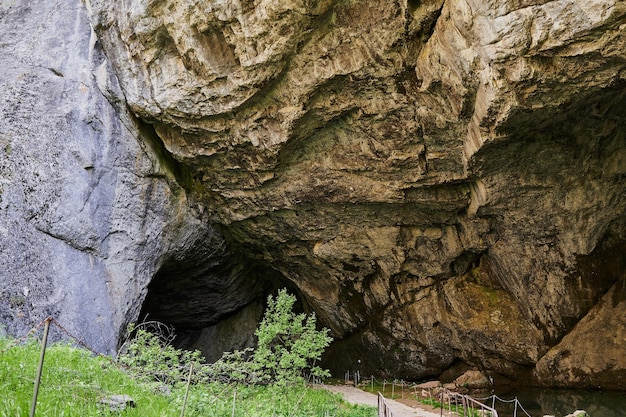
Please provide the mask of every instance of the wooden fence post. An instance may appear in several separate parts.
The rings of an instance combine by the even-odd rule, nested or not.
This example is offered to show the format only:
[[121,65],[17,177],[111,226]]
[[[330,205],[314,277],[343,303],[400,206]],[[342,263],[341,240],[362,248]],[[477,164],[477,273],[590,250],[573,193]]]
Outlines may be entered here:
[[30,417],[34,417],[37,401],[44,360],[50,323],[53,318],[49,317],[45,321],[44,331],[40,356],[38,368],[36,377],[35,382],[33,397],[31,405],[30,413]]
[[191,362],[186,388],[181,412],[180,417],[184,417],[184,415],[188,399],[188,395],[190,387],[191,379],[193,371],[194,364]]

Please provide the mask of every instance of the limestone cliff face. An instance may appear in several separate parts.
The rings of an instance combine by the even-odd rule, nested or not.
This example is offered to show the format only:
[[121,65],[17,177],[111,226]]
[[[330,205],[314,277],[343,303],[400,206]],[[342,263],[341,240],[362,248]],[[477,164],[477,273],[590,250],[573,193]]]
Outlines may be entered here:
[[[623,2],[599,0],[517,1],[262,1],[253,3],[192,1],[128,2],[123,6],[107,1],[89,0],[87,4],[94,27],[112,63],[132,112],[151,124],[171,155],[194,173],[195,198],[209,206],[213,221],[223,226],[229,244],[245,258],[279,272],[297,288],[307,305],[318,313],[339,339],[328,358],[339,369],[362,358],[366,370],[413,378],[435,374],[459,360],[509,376],[531,370],[549,352],[559,351],[584,328],[575,324],[590,312],[613,314],[598,304],[604,295],[621,300],[626,263],[624,259],[626,146],[624,131],[626,76],[626,7]],[[543,366],[537,376],[544,382],[559,374],[558,384],[579,383],[557,367]],[[623,349],[616,349],[609,361],[621,376],[626,370]],[[586,352],[617,336],[608,329],[587,342]],[[573,355],[566,365],[585,372],[586,355]],[[611,385],[598,367],[591,370],[598,385]]]
[[[112,273],[117,284],[107,291],[115,331],[127,319],[137,317],[141,303],[145,313],[203,334],[223,334],[214,327],[224,316],[250,304],[246,322],[258,307],[253,301],[270,286],[288,284],[299,293],[305,308],[314,310],[336,338],[326,363],[341,373],[361,360],[363,372],[406,378],[423,378],[464,363],[513,378],[534,378],[538,383],[626,388],[626,357],[624,349],[626,257],[626,4],[617,0],[557,0],[335,1],[261,0],[253,3],[183,0],[113,2],[86,0],[84,5],[98,42],[76,44],[86,72],[95,71],[97,83],[87,76],[84,87],[99,97],[96,85],[116,107],[100,104],[113,123],[128,121],[120,136],[100,127],[93,148],[118,157],[91,172],[131,171],[129,191],[160,186],[151,201],[143,192],[126,193],[110,185],[99,206],[86,191],[80,207],[107,207],[128,220],[119,229],[137,230],[137,234],[114,233],[110,222],[86,244],[83,232],[68,236],[78,222],[66,220],[69,213],[84,213],[86,224],[111,215],[72,207],[60,211],[36,209],[48,226],[39,227],[26,215],[17,222],[71,243],[79,259],[96,259],[103,277]],[[109,251],[107,233],[127,238],[117,246],[129,252]],[[61,69],[45,62],[40,72],[56,82]],[[15,21],[18,6],[12,6],[0,16],[7,26]],[[59,201],[79,187],[59,187],[51,201]],[[126,149],[106,145],[123,136]],[[93,124],[65,117],[90,132]],[[58,148],[72,156],[70,145]],[[65,232],[52,230],[58,222]]]

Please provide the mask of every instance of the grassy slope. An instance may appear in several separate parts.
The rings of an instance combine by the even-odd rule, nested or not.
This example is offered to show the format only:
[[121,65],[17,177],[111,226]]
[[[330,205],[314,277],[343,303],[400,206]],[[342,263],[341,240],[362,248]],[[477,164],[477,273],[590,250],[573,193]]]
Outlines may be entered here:
[[[184,384],[172,387],[170,395],[163,394],[158,385],[139,382],[106,358],[93,356],[89,352],[63,344],[54,344],[47,349],[36,414],[40,416],[73,416],[118,415],[98,406],[98,401],[105,396],[116,394],[127,394],[133,398],[138,406],[122,412],[123,416],[180,416],[184,394]],[[287,390],[271,387],[251,387],[217,384],[192,386],[185,416],[231,417],[235,398],[235,416],[267,416],[376,417],[376,410],[368,407],[349,405],[327,391],[301,387],[292,387]],[[33,341],[6,349],[12,341],[0,338],[0,417],[28,416],[33,393],[34,380],[40,349],[39,344]]]

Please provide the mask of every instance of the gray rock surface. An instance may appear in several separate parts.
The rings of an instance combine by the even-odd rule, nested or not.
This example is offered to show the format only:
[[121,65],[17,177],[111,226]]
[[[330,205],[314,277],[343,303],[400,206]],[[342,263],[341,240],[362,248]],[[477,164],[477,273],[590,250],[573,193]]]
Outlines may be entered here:
[[200,220],[201,214],[189,208],[185,191],[174,180],[174,166],[159,155],[159,147],[150,142],[150,131],[125,109],[124,97],[90,26],[85,8],[80,1],[58,1],[6,2],[0,3],[0,195],[0,320],[13,335],[20,335],[47,316],[52,316],[76,336],[98,351],[115,352],[120,333],[128,322],[137,318],[150,281],[170,253],[188,249],[200,239],[220,241],[220,235]]
[[105,406],[111,411],[115,412],[119,412],[123,411],[128,407],[134,408],[136,405],[135,401],[130,396],[123,394],[116,395],[112,395],[101,399],[98,403],[101,406]]

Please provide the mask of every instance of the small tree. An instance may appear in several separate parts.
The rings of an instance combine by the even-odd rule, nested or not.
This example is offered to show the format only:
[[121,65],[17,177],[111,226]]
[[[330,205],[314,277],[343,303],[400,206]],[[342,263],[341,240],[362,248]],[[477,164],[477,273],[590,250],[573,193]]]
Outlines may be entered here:
[[328,329],[316,330],[316,315],[297,314],[292,310],[297,297],[287,293],[286,289],[281,289],[275,299],[270,295],[268,299],[268,305],[262,321],[255,333],[258,339],[258,345],[253,354],[253,363],[262,374],[266,375],[268,382],[283,385],[291,384],[304,381],[305,374],[318,378],[329,377],[329,372],[318,367],[316,363],[332,340]]

